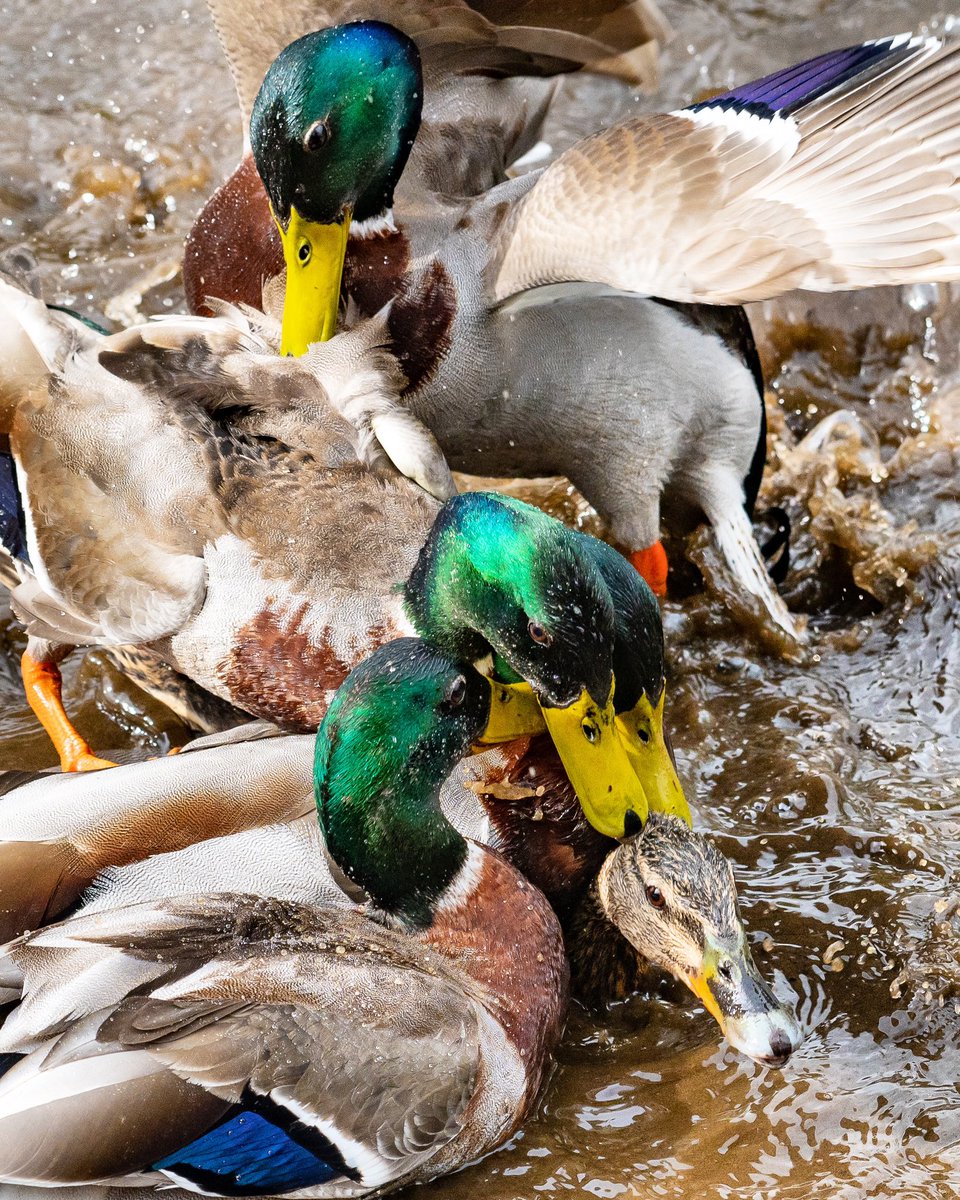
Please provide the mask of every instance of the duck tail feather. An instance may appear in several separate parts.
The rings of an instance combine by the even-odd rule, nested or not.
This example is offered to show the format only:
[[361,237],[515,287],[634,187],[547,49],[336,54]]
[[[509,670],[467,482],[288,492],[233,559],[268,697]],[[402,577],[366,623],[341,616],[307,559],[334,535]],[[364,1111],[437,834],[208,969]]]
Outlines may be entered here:
[[16,617],[25,627],[30,637],[50,642],[55,645],[94,645],[104,633],[100,626],[73,610],[68,611],[64,604],[47,594],[37,579],[28,573],[10,593],[10,603]]
[[775,589],[754,536],[751,524],[744,507],[741,486],[733,477],[720,479],[714,476],[705,480],[699,490],[699,500],[712,527],[722,556],[739,586],[757,599],[776,626],[797,643],[805,642],[805,635],[797,625],[780,596]]

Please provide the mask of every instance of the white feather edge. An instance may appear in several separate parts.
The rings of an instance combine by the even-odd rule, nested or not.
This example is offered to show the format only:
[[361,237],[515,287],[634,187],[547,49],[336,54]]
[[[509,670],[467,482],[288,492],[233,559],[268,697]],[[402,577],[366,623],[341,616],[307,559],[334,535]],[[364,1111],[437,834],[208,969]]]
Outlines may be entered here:
[[40,1056],[32,1055],[15,1064],[0,1080],[0,1120],[65,1099],[168,1071],[168,1067],[144,1050],[129,1050],[61,1064],[49,1070],[44,1070]]
[[694,110],[686,109],[674,110],[670,115],[684,119],[699,127],[716,128],[728,134],[738,134],[746,136],[751,142],[764,141],[787,158],[796,152],[800,142],[800,131],[795,121],[778,113],[769,118],[747,110],[717,107]]
[[394,407],[383,412],[372,415],[369,421],[372,431],[384,452],[400,473],[417,483],[424,490],[444,503],[457,493],[457,488],[442,449],[431,431],[413,414],[405,409]]

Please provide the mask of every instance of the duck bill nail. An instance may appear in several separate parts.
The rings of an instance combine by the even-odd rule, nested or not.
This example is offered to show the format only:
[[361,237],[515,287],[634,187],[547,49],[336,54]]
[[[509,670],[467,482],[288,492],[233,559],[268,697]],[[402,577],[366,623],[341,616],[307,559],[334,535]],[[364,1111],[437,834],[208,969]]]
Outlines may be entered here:
[[491,695],[489,718],[479,741],[480,747],[511,741],[517,738],[541,733],[546,730],[544,716],[533,690],[527,682],[504,684],[488,678]]
[[676,771],[665,735],[663,715],[666,688],[655,705],[644,695],[633,709],[617,715],[617,727],[624,742],[629,759],[645,793],[651,810],[675,816],[692,826],[692,816]]
[[[738,951],[726,952],[708,944],[701,972],[687,979],[691,988],[720,1026],[731,1045],[741,1053],[764,1065],[782,1066],[802,1042],[802,1033],[791,1008],[777,1000],[771,988],[760,975],[745,944]],[[719,968],[722,962],[725,968],[721,975]]]
[[327,225],[305,220],[293,207],[286,230],[278,223],[286,266],[286,279],[281,338],[281,354],[298,356],[304,354],[312,343],[331,339],[336,331],[341,283],[351,217],[350,211],[346,210],[341,221]]
[[543,718],[587,819],[603,835],[619,838],[638,830],[646,820],[648,809],[647,798],[627,755],[623,739],[616,727],[612,696],[604,706],[598,705],[585,689],[578,699],[566,707],[552,707],[541,704]]

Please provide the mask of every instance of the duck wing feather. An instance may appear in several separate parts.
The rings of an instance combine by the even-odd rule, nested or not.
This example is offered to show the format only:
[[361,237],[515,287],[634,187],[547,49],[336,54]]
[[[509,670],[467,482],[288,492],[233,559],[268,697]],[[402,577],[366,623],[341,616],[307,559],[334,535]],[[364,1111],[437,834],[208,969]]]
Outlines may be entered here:
[[[47,1098],[70,1095],[82,1063],[90,1089],[102,1078],[96,1105],[97,1141],[109,1145],[122,1128],[130,1089],[115,1086],[118,1079],[170,1076],[189,1086],[183,1120],[173,1140],[166,1131],[159,1147],[137,1147],[139,1161],[115,1159],[114,1172],[125,1174],[165,1159],[172,1178],[189,1177],[190,1147],[230,1107],[268,1109],[277,1126],[303,1124],[344,1182],[381,1187],[413,1172],[459,1133],[477,1083],[482,1015],[470,982],[440,956],[352,911],[332,911],[241,895],[191,898],[79,918],[14,943],[6,952],[23,981],[24,999],[1,1034],[6,1049],[34,1051],[0,1082],[0,1176],[17,1181],[38,1168],[38,1138],[60,1175],[43,1175],[44,1182],[80,1179],[69,1154],[86,1161],[90,1131],[87,1094],[59,1108],[55,1127],[37,1118]],[[64,989],[62,969],[79,960],[81,984],[57,1011],[42,999],[54,968]],[[158,1091],[157,1117],[169,1116],[170,1094],[182,1095],[170,1082]],[[151,1111],[141,1104],[138,1127],[151,1125]],[[198,1104],[193,1090],[220,1105]],[[50,950],[60,946],[60,961],[52,963]]]
[[[274,737],[272,728],[255,725],[208,738],[182,755],[122,766],[98,780],[89,774],[15,773],[8,790],[0,776],[0,943],[52,920],[72,905],[100,872],[152,856],[166,855],[203,841],[292,820],[313,811],[311,764],[312,737]],[[181,890],[175,870],[165,878],[166,895]]]
[[549,166],[502,226],[490,270],[497,300],[542,284],[579,280],[676,301],[736,304],[769,298],[795,288],[829,291],[884,284],[953,280],[960,271],[960,39],[903,35],[832,52],[679,112],[639,117],[584,139]]

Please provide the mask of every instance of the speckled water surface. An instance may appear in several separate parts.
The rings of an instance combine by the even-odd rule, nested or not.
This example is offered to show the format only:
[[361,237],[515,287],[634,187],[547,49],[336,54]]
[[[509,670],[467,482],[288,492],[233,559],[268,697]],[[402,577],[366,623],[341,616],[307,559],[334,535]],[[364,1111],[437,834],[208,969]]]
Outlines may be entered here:
[[[761,652],[754,637],[724,616],[709,547],[691,547],[713,583],[667,605],[672,723],[682,776],[703,824],[734,860],[759,965],[796,1002],[809,1032],[806,1044],[783,1072],[755,1067],[718,1042],[713,1022],[672,988],[600,1014],[575,1011],[541,1112],[509,1148],[421,1195],[496,1200],[570,1194],[600,1197],[944,1197],[960,1193],[960,895],[960,707],[960,377],[957,373],[960,291],[917,288],[826,300],[800,295],[753,312],[770,381],[771,453],[764,498],[789,510],[794,526],[794,565],[785,590],[793,608],[808,615],[813,650],[807,662],[791,664]],[[117,320],[181,305],[177,268],[182,240],[202,199],[235,162],[240,138],[232,88],[201,0],[19,0],[0,4],[0,243],[28,242],[41,259],[45,287],[61,302]],[[908,0],[667,0],[678,35],[664,57],[665,107],[862,37],[944,24],[945,13]],[[69,706],[99,748],[132,740],[154,751],[188,736],[182,726],[91,657],[69,673]],[[19,636],[6,621],[0,635],[0,767],[51,761],[18,689]],[[572,81],[550,137],[553,146],[648,103],[613,85]],[[576,510],[561,488],[549,496],[564,513]]]

